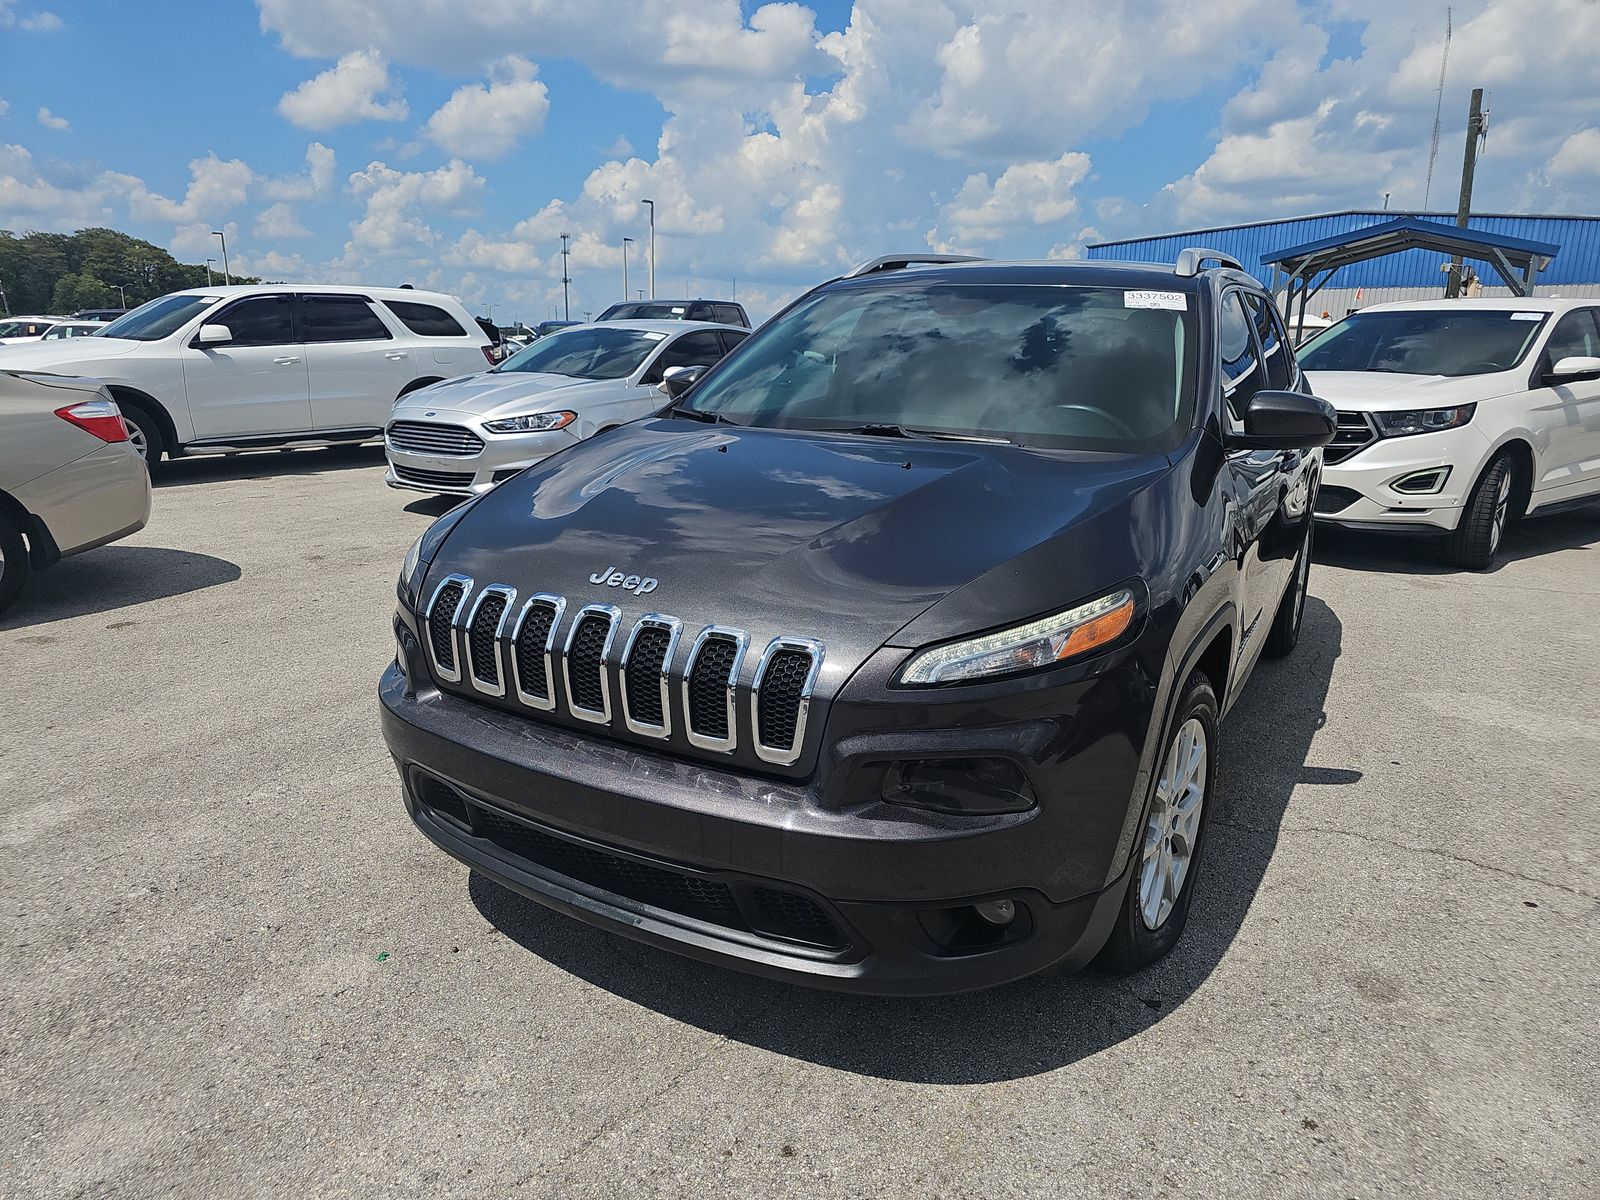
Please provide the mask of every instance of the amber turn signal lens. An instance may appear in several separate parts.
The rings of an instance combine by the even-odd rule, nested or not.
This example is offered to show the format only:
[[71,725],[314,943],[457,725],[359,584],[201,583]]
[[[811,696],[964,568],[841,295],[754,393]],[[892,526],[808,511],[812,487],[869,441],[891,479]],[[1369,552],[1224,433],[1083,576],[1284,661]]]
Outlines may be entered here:
[[1130,598],[1116,608],[1079,626],[1073,630],[1057,654],[1057,660],[1064,660],[1108,644],[1125,632],[1131,623],[1134,611],[1134,601]]

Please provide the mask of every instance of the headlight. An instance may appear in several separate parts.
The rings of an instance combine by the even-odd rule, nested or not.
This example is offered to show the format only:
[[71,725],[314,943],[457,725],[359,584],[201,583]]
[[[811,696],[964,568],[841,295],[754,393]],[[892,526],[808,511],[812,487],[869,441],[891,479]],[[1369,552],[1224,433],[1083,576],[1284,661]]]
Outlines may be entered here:
[[1373,412],[1371,415],[1381,436],[1388,437],[1406,436],[1444,430],[1462,426],[1470,422],[1474,414],[1476,405],[1471,404],[1452,408],[1390,412]]
[[509,417],[485,422],[484,428],[493,433],[514,433],[541,432],[562,429],[576,419],[576,413],[571,411],[552,412]]
[[901,682],[908,684],[937,684],[1027,671],[1069,659],[1105,645],[1120,636],[1130,626],[1136,605],[1131,591],[1125,589],[1073,609],[1009,629],[927,649],[914,656],[901,673]]
[[403,562],[398,582],[398,596],[401,603],[415,613],[418,606],[418,592],[429,567],[447,536],[478,500],[474,498],[460,504],[433,522],[410,547]]
[[411,592],[414,579],[421,561],[421,551],[423,539],[428,535],[426,529],[412,544],[404,559],[399,578],[400,586],[403,591]]

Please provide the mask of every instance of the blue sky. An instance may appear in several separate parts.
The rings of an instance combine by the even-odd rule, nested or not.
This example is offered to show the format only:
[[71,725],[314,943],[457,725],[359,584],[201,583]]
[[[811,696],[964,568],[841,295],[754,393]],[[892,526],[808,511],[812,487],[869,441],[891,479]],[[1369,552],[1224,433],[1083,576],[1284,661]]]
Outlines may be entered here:
[[[739,291],[759,314],[857,258],[889,250],[938,248],[1010,256],[1072,256],[1091,240],[1342,207],[1421,206],[1446,6],[1355,0],[1238,0],[1225,6],[1162,1],[898,0],[761,5],[724,0],[484,0],[453,6],[418,0],[262,0],[257,4],[134,4],[97,0],[0,0],[0,227],[18,231],[106,224],[149,238],[191,262],[210,256],[210,228],[226,228],[236,266],[268,277],[437,286],[501,317],[547,318],[560,295],[559,232],[573,233],[574,313],[621,295],[620,237],[645,237],[641,196],[659,201],[659,293]],[[1539,12],[1564,38],[1536,47],[1525,35],[1526,0],[1456,2],[1436,199],[1452,195],[1467,90],[1490,87],[1494,117],[1479,207],[1592,211],[1600,194],[1600,4],[1551,0]]]

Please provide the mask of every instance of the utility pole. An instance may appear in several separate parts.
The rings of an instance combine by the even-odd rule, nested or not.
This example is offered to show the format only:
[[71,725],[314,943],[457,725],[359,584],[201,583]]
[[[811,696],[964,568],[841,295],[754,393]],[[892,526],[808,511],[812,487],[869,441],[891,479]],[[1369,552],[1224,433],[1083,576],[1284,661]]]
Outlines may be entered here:
[[[1483,88],[1473,88],[1471,95],[1456,225],[1461,228],[1468,227],[1478,147],[1487,130],[1487,114],[1482,110]],[[1446,298],[1458,298],[1462,290],[1462,257],[1452,256],[1446,288]]]
[[563,264],[562,282],[563,286],[563,320],[570,320],[570,307],[568,286],[571,282],[569,274],[569,252],[568,245],[571,234],[561,232],[560,237],[562,245],[561,253]]
[[652,300],[656,298],[655,278],[656,274],[655,214],[655,202],[651,199],[644,199],[640,202],[649,207],[649,295]]
[[623,271],[623,292],[625,302],[629,294],[628,259],[628,247],[635,239],[625,236],[621,239]]
[[2,283],[0,285],[0,310],[3,310],[3,315],[10,317],[9,303]]
[[214,236],[218,236],[221,241],[223,260],[225,285],[231,285],[231,277],[228,264],[228,259],[225,235],[224,232],[220,231],[212,231]]
[[205,261],[205,267],[207,275],[207,287],[212,286],[213,280],[213,275],[211,265],[216,259],[208,258]]

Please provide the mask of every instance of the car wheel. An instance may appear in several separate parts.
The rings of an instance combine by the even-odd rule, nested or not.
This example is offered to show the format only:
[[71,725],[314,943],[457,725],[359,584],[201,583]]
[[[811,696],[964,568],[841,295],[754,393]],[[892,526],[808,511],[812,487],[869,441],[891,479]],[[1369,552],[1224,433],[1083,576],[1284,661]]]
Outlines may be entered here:
[[161,426],[147,410],[137,406],[118,403],[129,431],[129,440],[144,459],[148,467],[153,468],[160,463],[165,447]]
[[1270,657],[1285,657],[1295,649],[1300,633],[1308,587],[1308,580],[1312,554],[1313,523],[1308,520],[1307,532],[1296,559],[1289,587],[1284,593],[1263,647],[1264,654]]
[[1510,519],[1515,470],[1511,455],[1503,452],[1490,463],[1472,490],[1457,527],[1448,537],[1447,552],[1451,564],[1465,569],[1484,570],[1492,564],[1499,550]]
[[1131,973],[1152,964],[1174,948],[1186,924],[1204,843],[1215,755],[1219,703],[1207,676],[1197,672],[1190,676],[1166,735],[1121,911],[1099,961],[1116,973]]
[[7,514],[0,512],[0,613],[4,613],[20,594],[28,576],[31,572],[31,566],[21,532]]

